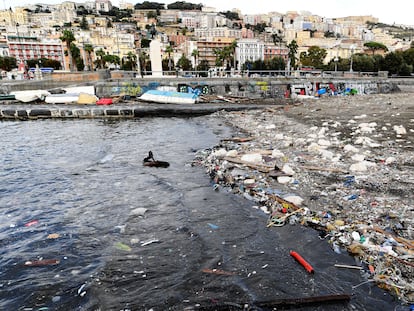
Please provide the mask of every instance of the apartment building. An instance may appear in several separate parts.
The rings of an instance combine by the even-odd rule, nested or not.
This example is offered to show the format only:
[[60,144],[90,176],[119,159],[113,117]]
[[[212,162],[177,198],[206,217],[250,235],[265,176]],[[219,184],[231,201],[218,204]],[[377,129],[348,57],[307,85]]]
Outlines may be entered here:
[[200,39],[205,39],[209,41],[213,41],[213,38],[218,38],[222,37],[224,38],[241,39],[242,37],[242,30],[240,29],[234,29],[226,27],[216,27],[212,28],[196,28],[194,31],[194,36]]
[[214,54],[214,50],[217,49],[222,49],[227,46],[230,46],[234,40],[233,38],[215,38],[212,40],[203,40],[197,41],[197,47],[199,54],[199,61],[203,61],[203,60],[207,61],[210,67],[215,67],[216,65],[216,55]]
[[248,61],[253,62],[257,60],[265,60],[265,43],[256,39],[242,39],[238,40],[236,50],[236,59],[239,66],[239,71],[242,65]]
[[59,61],[64,68],[66,63],[65,61],[64,48],[63,50],[62,42],[58,39],[49,39],[45,38],[40,40],[36,37],[20,36],[10,35],[7,39],[8,42],[9,56],[16,58],[18,63],[26,61],[30,59],[37,59],[46,58],[51,59]]

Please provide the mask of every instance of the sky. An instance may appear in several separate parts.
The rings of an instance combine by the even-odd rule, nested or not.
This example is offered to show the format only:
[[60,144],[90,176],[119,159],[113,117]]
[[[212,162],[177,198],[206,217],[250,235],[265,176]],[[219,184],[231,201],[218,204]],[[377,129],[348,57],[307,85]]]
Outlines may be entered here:
[[[309,11],[314,14],[325,17],[340,17],[364,15],[369,15],[379,18],[379,21],[388,24],[401,24],[414,26],[414,19],[411,0],[394,0],[387,2],[376,0],[188,0],[184,1],[214,7],[221,11],[230,11],[234,8],[240,9],[243,14],[249,14],[266,13],[274,11],[281,13],[285,13],[288,11]],[[19,6],[23,6],[29,3],[35,3],[54,4],[63,2],[63,0],[2,0],[3,4],[2,9]],[[146,1],[168,4],[182,0],[148,0]],[[143,2],[146,0],[120,0],[134,4]],[[111,0],[113,5],[119,6],[119,0]],[[81,3],[83,0],[70,0]]]

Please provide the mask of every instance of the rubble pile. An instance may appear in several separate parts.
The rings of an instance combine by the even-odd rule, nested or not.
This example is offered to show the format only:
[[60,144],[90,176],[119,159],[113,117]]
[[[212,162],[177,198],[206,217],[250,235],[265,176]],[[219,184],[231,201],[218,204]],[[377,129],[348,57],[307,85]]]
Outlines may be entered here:
[[357,262],[367,273],[368,281],[374,282],[398,296],[403,302],[410,303],[414,302],[414,256],[412,187],[414,183],[414,157],[413,148],[414,116],[412,95],[358,96],[321,99],[279,109],[271,109],[237,112],[218,112],[211,117],[223,119],[234,128],[236,136],[226,139],[210,150],[204,150],[197,155],[195,163],[204,165],[214,182],[214,189],[221,191],[227,190],[251,200],[253,205],[269,215],[267,227],[275,227],[290,224],[302,224],[318,230],[321,237],[329,242],[334,252],[347,252],[355,256]]

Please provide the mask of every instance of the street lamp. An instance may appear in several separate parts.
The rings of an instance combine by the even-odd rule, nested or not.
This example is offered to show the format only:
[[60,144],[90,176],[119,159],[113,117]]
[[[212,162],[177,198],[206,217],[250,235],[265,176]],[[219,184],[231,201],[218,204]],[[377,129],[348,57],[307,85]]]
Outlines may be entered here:
[[355,47],[356,46],[352,45],[350,46],[351,50],[350,63],[350,72],[353,72],[353,55]]
[[337,68],[338,62],[339,60],[337,56],[334,58],[335,68],[335,72],[337,72]]

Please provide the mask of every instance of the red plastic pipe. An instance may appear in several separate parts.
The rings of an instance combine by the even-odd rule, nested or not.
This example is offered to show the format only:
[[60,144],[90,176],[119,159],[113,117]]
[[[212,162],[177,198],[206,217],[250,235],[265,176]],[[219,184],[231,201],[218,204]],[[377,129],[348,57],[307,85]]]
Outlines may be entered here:
[[299,262],[309,273],[314,273],[314,269],[313,268],[301,255],[294,251],[290,251],[290,255],[295,258],[295,260]]

